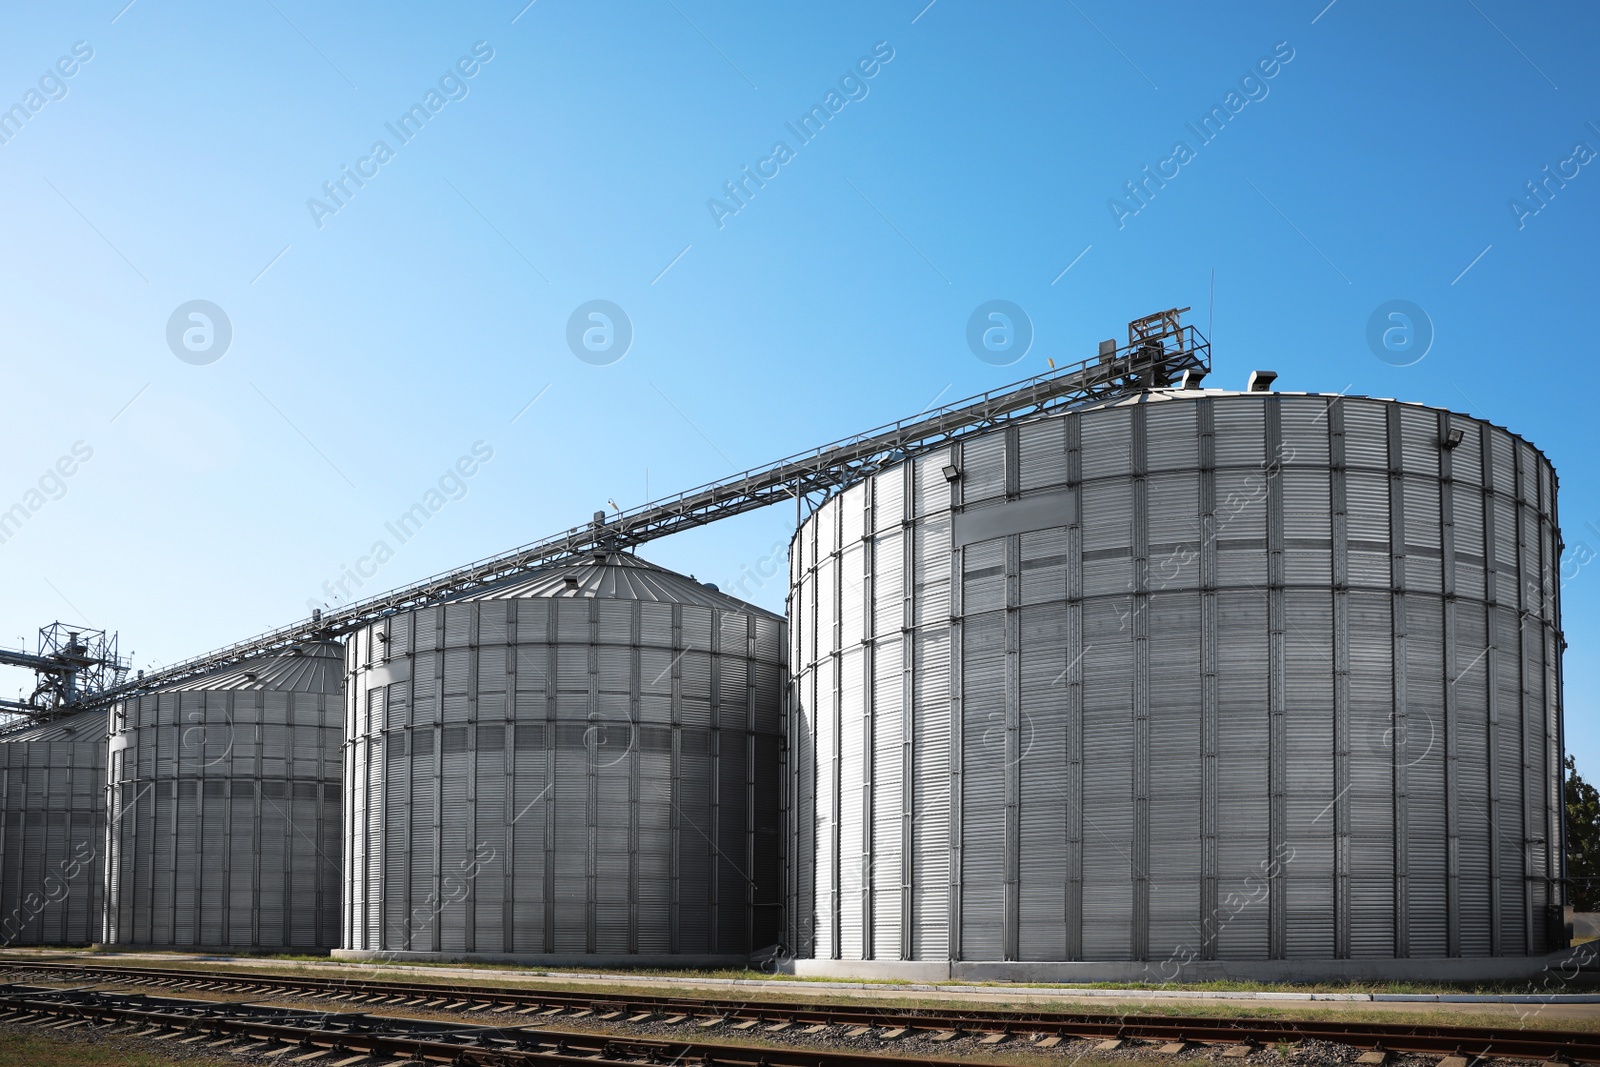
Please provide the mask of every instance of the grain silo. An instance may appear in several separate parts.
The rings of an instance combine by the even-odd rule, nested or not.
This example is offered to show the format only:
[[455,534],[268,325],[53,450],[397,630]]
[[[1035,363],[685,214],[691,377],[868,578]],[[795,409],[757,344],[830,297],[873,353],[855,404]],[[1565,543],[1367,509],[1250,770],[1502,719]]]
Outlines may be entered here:
[[104,710],[83,712],[0,736],[0,918],[0,945],[83,945],[99,940],[102,891],[101,878],[105,828],[104,786],[106,770],[107,716]]
[[1532,973],[1562,941],[1561,684],[1556,476],[1544,455],[1517,435],[1466,415],[1388,400],[1272,392],[1264,374],[1244,392],[1158,387],[979,434],[881,471],[827,500],[799,529],[791,555],[791,875],[788,936],[803,972],[982,978],[1484,978]]
[[336,642],[310,642],[274,656],[264,656],[123,700],[112,709],[107,801],[105,943],[109,945],[268,951],[330,949],[338,944],[343,650]]
[[626,553],[585,555],[441,604],[399,613],[353,633],[349,644],[345,941],[339,956],[398,958],[475,956],[538,962],[679,965],[737,963],[779,939],[781,898],[779,782],[783,619]]

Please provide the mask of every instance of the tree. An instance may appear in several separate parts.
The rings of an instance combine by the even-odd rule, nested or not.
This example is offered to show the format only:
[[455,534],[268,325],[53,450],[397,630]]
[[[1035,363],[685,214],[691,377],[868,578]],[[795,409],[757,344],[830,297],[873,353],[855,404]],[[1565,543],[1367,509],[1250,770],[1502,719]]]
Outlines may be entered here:
[[1571,887],[1570,902],[1577,911],[1600,911],[1600,791],[1582,779],[1576,769],[1574,758],[1569,753],[1565,762],[1567,773],[1564,789],[1567,824],[1568,877]]

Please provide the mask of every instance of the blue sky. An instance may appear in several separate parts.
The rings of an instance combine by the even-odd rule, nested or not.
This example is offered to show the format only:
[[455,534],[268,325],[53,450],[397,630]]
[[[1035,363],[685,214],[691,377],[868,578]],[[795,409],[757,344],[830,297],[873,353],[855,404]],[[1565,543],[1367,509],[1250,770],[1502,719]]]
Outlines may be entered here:
[[[0,459],[0,508],[46,481],[51,496],[0,549],[0,642],[13,646],[56,617],[117,630],[141,667],[180,659],[296,618],[380,539],[395,551],[358,592],[378,592],[569,527],[612,499],[625,507],[1046,369],[1045,359],[1080,360],[1133,317],[1178,304],[1214,336],[1214,385],[1240,385],[1257,366],[1280,371],[1279,388],[1389,395],[1466,411],[1525,434],[1556,462],[1567,541],[1600,551],[1600,489],[1589,457],[1597,436],[1583,375],[1593,310],[1600,168],[1575,162],[1536,213],[1509,202],[1600,135],[1595,9],[1570,2],[1542,7],[1537,19],[1504,0],[1423,3],[1017,4],[951,0],[754,7],[689,0],[383,5],[250,0],[234,5],[119,0],[32,6],[10,14],[0,46],[0,106],[38,104],[0,131],[0,305],[8,434]],[[1599,774],[1600,563],[1572,559],[1565,589],[1568,744]],[[793,515],[779,508],[657,543],[646,556],[730,588],[786,544]],[[1012,367],[978,360],[964,341],[968,315],[992,298],[1015,302],[1033,322],[1032,350]],[[569,316],[593,299],[621,307],[634,333],[625,357],[603,366],[578,359],[566,343]],[[1366,342],[1369,317],[1392,299],[1421,307],[1434,339],[1420,362],[1378,358]],[[176,357],[166,335],[175,310],[198,299],[222,308],[233,335],[222,357],[199,365]],[[385,527],[443,482],[451,499],[402,545]],[[787,128],[834,91],[846,102],[806,143]],[[1232,94],[1237,111],[1207,144],[1187,128]],[[434,91],[437,108],[407,141],[388,128]],[[770,175],[740,206],[723,192],[747,167]],[[756,602],[781,610],[783,581],[752,579],[743,588]],[[1172,175],[1141,204],[1123,193],[1148,167]],[[46,474],[79,443],[93,454],[57,482]],[[1193,157],[1166,164],[1181,139]]]

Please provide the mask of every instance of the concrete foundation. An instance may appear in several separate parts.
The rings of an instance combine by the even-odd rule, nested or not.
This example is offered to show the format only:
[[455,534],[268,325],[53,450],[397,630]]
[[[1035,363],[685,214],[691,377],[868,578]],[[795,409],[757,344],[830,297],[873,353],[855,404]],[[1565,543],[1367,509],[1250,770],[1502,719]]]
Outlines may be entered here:
[[310,956],[330,956],[330,949],[289,945],[186,944],[180,945],[142,942],[134,943],[90,943],[89,948],[94,952],[135,954],[142,953],[177,953],[201,956],[241,957],[286,954]]
[[1151,961],[899,961],[799,959],[780,964],[780,971],[802,976],[929,982],[942,981],[1056,983],[1066,985],[1101,982],[1121,982],[1133,984],[1189,983],[1230,980],[1276,983],[1358,981],[1483,981],[1536,979],[1545,970],[1557,976],[1564,966],[1572,970],[1571,951],[1536,957],[1249,960],[1197,960],[1181,965],[1175,960]]
[[330,953],[333,959],[368,961],[384,963],[507,963],[531,967],[580,968],[591,970],[626,970],[631,968],[682,969],[745,968],[751,964],[748,955],[638,955],[532,954],[423,952],[337,949]]

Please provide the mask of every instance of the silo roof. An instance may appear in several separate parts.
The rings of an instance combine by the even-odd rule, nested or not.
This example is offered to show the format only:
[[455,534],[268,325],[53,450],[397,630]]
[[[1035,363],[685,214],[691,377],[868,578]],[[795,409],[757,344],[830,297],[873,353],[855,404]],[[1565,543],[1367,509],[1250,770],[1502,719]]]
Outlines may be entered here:
[[344,661],[343,646],[337,642],[309,642],[283,653],[253,658],[159,689],[164,692],[234,690],[338,694],[342,684]]
[[622,552],[588,554],[567,560],[453,599],[464,601],[523,598],[599,598],[699,605],[726,611],[782,617],[722,592],[715,587]]
[[107,710],[98,709],[75,714],[0,736],[0,743],[29,742],[102,742],[106,740],[109,732]]
[[1049,413],[1053,415],[1106,408],[1133,406],[1143,404],[1211,398],[1226,398],[1243,397],[1255,399],[1265,399],[1271,396],[1322,399],[1334,402],[1345,400],[1358,400],[1397,404],[1430,411],[1442,411],[1489,426],[1531,446],[1553,467],[1553,461],[1528,437],[1481,414],[1460,411],[1455,408],[1415,401],[1353,393],[1296,392],[1274,388],[1266,391],[1233,390],[1216,388],[1187,389],[1172,387],[1089,400]]

